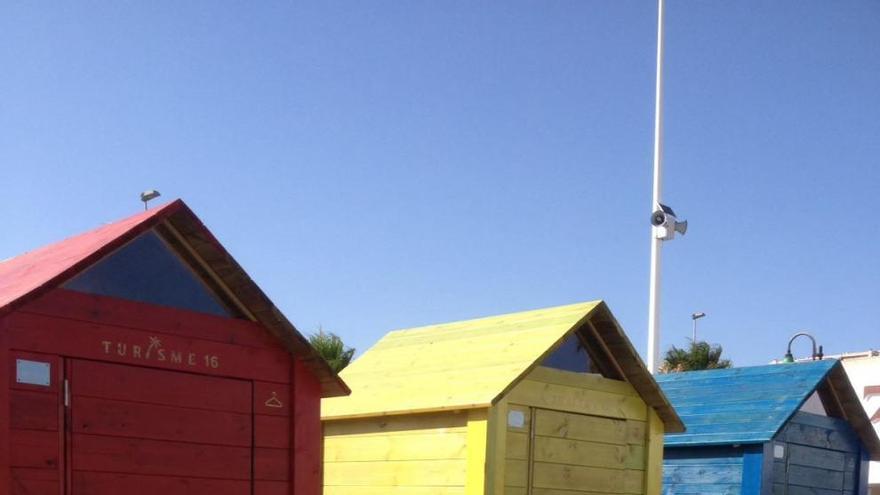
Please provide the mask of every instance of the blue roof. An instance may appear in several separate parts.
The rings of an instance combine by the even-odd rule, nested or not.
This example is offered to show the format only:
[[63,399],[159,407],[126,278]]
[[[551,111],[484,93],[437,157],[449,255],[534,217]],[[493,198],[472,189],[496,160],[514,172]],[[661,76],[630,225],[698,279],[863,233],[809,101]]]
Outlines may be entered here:
[[817,388],[832,368],[839,363],[836,359],[822,361],[664,374],[655,376],[657,381],[686,426],[686,432],[665,435],[665,446],[687,446],[761,443],[771,440],[776,434]]

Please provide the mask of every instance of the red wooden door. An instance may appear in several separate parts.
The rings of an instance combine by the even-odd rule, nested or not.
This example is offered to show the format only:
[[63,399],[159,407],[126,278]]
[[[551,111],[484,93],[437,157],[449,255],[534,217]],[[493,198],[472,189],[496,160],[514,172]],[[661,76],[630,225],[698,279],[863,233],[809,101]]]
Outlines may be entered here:
[[[58,356],[35,353],[12,351],[10,362],[10,425],[8,441],[11,479],[8,491],[13,495],[58,495],[63,493],[63,464],[64,460],[63,441],[64,412],[61,397],[61,383],[63,379],[61,360]],[[6,487],[0,487],[0,493],[7,493]]]
[[66,483],[69,495],[155,495],[250,495],[253,490],[253,384],[249,381],[84,360],[68,359],[66,365],[69,394],[66,422]]

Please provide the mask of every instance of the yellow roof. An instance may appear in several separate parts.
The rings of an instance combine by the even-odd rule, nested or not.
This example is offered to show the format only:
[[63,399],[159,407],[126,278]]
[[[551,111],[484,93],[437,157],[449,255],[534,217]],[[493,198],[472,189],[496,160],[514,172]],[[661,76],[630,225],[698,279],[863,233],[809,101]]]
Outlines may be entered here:
[[324,419],[362,417],[379,415],[488,407],[531,369],[600,305],[601,301],[584,303],[390,332],[340,374],[352,391],[351,396],[323,399],[322,414]]

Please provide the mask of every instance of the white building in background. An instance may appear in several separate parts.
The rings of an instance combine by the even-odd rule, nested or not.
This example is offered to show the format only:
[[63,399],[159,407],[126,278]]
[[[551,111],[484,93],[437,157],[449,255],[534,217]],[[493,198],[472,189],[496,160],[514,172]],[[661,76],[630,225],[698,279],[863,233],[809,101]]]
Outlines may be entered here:
[[[876,431],[880,434],[880,351],[872,350],[859,353],[850,353],[837,356],[830,356],[841,360],[854,388],[860,396],[864,407]],[[880,495],[880,462],[871,462],[869,470],[869,495]]]

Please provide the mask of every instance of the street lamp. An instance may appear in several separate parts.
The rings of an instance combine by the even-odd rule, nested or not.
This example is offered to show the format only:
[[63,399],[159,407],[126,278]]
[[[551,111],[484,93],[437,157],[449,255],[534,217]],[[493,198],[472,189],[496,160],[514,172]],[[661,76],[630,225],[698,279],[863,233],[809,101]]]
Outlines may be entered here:
[[706,313],[702,312],[696,312],[691,315],[693,323],[693,335],[692,342],[695,346],[697,339],[697,320],[706,316]]
[[808,333],[804,332],[799,332],[792,336],[788,344],[787,350],[783,360],[784,363],[792,363],[795,361],[791,350],[792,343],[799,337],[804,336],[810,339],[812,343],[812,349],[811,360],[822,360],[824,356],[823,351],[823,346],[819,345],[817,350],[817,346],[816,339]]

